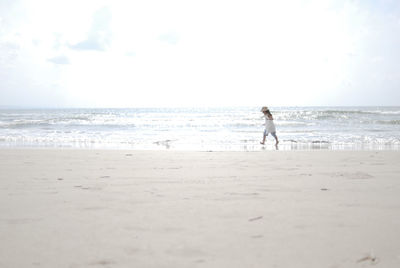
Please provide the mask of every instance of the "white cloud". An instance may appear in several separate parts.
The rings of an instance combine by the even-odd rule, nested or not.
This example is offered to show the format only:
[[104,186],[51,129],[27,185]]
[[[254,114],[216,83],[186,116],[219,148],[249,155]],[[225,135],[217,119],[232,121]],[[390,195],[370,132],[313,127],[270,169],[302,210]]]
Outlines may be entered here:
[[[53,88],[59,94],[48,103],[53,104],[56,99],[63,98],[62,105],[120,106],[256,105],[268,103],[272,105],[311,105],[370,104],[377,100],[382,104],[395,104],[393,96],[398,96],[395,90],[399,83],[400,5],[395,2],[383,4],[360,1],[301,1],[224,1],[220,0],[186,1],[120,1],[96,0],[78,1],[25,0],[10,2],[0,8],[0,67],[2,98],[0,102],[4,101],[13,88],[26,88],[41,95],[44,91],[39,88]],[[25,77],[22,83],[18,77]],[[10,89],[4,94],[4,88]]]
[[159,40],[163,42],[166,42],[170,44],[175,45],[179,42],[180,37],[177,33],[173,32],[169,32],[169,33],[162,34],[159,36]]
[[86,39],[68,47],[72,49],[81,50],[96,50],[103,51],[111,45],[112,39],[112,35],[110,27],[111,17],[111,12],[107,7],[103,7],[95,12],[93,16],[93,20],[91,28]]
[[53,63],[56,64],[64,65],[66,64],[70,64],[70,63],[69,59],[65,56],[55,56],[57,57],[49,58],[48,61]]

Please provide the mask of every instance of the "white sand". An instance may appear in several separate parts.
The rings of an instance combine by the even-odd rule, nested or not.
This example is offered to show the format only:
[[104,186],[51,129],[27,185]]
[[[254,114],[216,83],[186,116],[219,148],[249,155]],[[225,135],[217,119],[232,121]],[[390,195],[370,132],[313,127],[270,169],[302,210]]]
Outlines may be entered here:
[[400,267],[400,152],[348,151],[320,151],[215,152],[59,150],[37,150],[3,149],[0,153],[0,267],[52,267],[241,267],[308,267],[378,267],[391,268]]

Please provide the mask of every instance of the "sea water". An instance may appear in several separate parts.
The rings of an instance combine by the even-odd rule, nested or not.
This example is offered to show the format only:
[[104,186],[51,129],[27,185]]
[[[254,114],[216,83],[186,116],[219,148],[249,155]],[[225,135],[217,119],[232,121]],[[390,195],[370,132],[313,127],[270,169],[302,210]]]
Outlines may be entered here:
[[[226,108],[140,108],[118,109],[0,109],[0,147],[42,147],[102,149],[167,150],[231,151],[255,151],[275,148],[275,140],[269,135],[265,146],[260,145],[264,128],[264,120],[259,107],[228,107]],[[400,150],[400,107],[270,107],[280,141],[278,149],[283,150],[307,149],[358,150]]]

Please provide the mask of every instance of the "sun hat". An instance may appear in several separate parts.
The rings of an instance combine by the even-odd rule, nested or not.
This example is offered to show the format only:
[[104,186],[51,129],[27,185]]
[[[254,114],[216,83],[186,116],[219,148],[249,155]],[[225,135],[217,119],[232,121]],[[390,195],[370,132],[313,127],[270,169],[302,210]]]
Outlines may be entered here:
[[268,107],[264,106],[263,108],[262,106],[261,112],[264,112],[269,110]]

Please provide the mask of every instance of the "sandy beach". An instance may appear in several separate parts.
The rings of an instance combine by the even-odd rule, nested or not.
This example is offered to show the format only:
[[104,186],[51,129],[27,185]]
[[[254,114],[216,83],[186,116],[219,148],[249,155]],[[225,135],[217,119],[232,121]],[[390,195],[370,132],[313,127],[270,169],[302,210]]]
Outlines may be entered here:
[[400,267],[400,151],[317,151],[212,152],[37,149],[1,149],[0,154],[0,267],[194,267],[330,267]]

